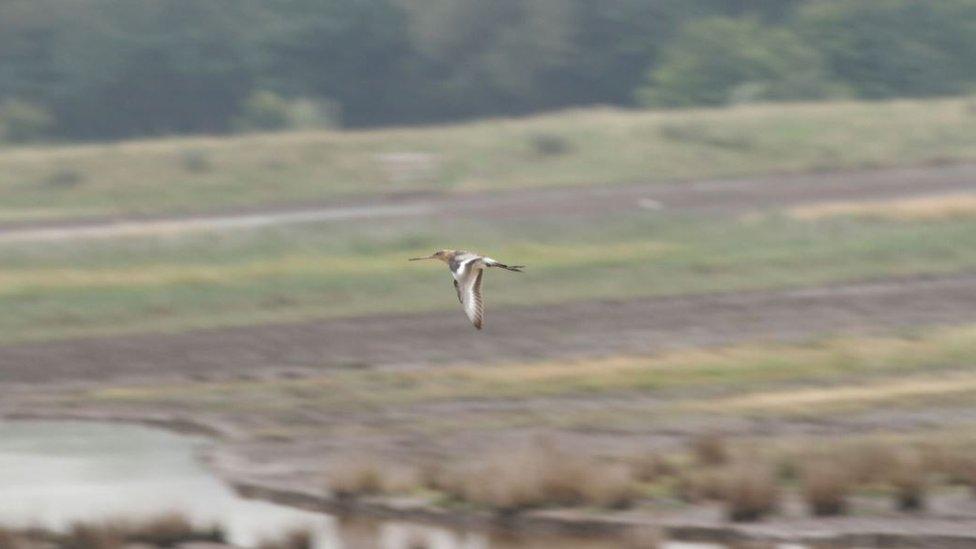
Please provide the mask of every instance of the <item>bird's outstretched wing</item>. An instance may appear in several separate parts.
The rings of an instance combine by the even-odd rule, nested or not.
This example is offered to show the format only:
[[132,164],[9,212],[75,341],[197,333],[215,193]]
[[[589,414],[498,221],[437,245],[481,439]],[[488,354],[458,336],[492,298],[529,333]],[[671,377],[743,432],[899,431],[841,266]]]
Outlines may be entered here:
[[463,273],[462,277],[458,282],[461,301],[466,314],[476,328],[480,330],[482,328],[484,315],[482,292],[482,285],[483,269],[474,269],[469,266]]

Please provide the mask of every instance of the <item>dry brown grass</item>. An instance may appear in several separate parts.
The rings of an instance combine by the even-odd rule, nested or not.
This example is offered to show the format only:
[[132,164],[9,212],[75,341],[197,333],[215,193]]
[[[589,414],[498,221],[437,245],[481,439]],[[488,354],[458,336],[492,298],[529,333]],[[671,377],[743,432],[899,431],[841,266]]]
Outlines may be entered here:
[[957,470],[959,477],[970,489],[974,497],[976,497],[976,458],[969,458],[958,463],[958,470]]
[[314,537],[311,531],[304,529],[298,529],[287,532],[278,538],[261,541],[258,545],[258,549],[312,549],[314,545]]
[[39,529],[16,531],[0,528],[0,549],[30,549],[36,547],[66,549],[116,549],[135,546],[152,547],[174,547],[193,542],[199,542],[221,544],[225,543],[225,533],[218,527],[200,528],[195,526],[185,517],[179,514],[170,513],[139,521],[119,520],[100,522],[75,522],[63,533]]
[[209,528],[199,528],[194,526],[187,517],[175,513],[171,513],[152,518],[142,522],[136,522],[124,528],[126,542],[144,543],[161,547],[175,546],[182,542],[195,541],[223,542],[225,538],[224,532],[216,525]]
[[780,489],[771,467],[759,461],[739,463],[729,471],[725,485],[725,496],[727,517],[732,521],[741,522],[755,521],[775,511],[778,506],[780,497]]
[[28,549],[31,545],[29,540],[19,533],[5,528],[0,528],[0,549]]
[[802,495],[812,514],[819,516],[831,516],[844,514],[847,510],[847,500],[852,484],[849,472],[842,461],[835,459],[818,458],[809,461],[803,466],[801,489]]
[[609,508],[623,508],[632,504],[638,496],[629,468],[623,465],[604,462],[577,452],[570,452],[550,441],[535,441],[522,447],[495,452],[479,463],[467,465],[455,470],[448,481],[442,483],[446,492],[460,499],[489,506],[503,512],[515,512],[525,509],[549,506],[574,506],[591,505]]
[[840,454],[840,458],[852,482],[859,484],[874,484],[886,481],[890,472],[897,466],[898,456],[892,444],[878,439],[871,438],[838,447],[835,451]]
[[340,456],[333,460],[327,471],[326,482],[327,486],[337,498],[347,498],[380,494],[386,492],[390,485],[389,476],[390,466],[378,459],[368,456]]
[[775,411],[810,412],[818,410],[873,406],[891,402],[904,402],[910,399],[917,401],[950,397],[960,397],[976,391],[976,377],[967,372],[938,379],[932,379],[919,377],[909,378],[902,376],[895,379],[885,379],[855,387],[850,386],[822,388],[781,390],[715,399],[696,408],[711,411]]
[[907,451],[900,454],[895,465],[890,472],[888,481],[893,489],[896,505],[900,510],[909,511],[916,511],[925,507],[927,493],[929,486],[928,473],[925,469],[921,460],[917,453]]
[[143,544],[155,547],[172,547],[189,542],[203,542],[224,543],[226,534],[217,526],[202,528],[194,526],[185,516],[175,513],[170,513],[140,521],[130,521],[122,520],[99,523],[74,523],[64,536],[59,537],[59,545],[69,549],[113,549],[133,544]]
[[670,459],[657,453],[651,452],[640,452],[629,457],[627,461],[630,466],[634,478],[642,482],[652,482],[663,477],[675,475],[678,471],[677,467]]
[[854,217],[864,219],[871,219],[901,221],[927,221],[974,217],[976,213],[976,194],[951,194],[945,195],[891,200],[848,202],[832,202],[796,207],[789,210],[789,215],[795,219],[806,220],[816,220],[835,217]]
[[725,499],[728,470],[713,468],[697,468],[682,471],[674,488],[675,496],[688,503],[699,503],[704,501]]
[[124,532],[119,525],[101,524],[102,525],[77,523],[71,526],[60,544],[64,549],[121,549],[125,544]]
[[700,464],[708,466],[715,466],[727,464],[731,456],[724,437],[717,433],[711,432],[696,436],[691,442],[691,447],[696,459]]

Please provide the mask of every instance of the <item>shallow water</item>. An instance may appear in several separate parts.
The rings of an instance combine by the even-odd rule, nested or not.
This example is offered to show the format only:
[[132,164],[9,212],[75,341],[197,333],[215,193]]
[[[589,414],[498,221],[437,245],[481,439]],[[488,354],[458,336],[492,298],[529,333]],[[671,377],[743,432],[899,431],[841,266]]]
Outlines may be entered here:
[[[0,422],[0,524],[14,527],[37,526],[60,530],[73,522],[147,518],[168,512],[180,512],[200,525],[219,524],[225,528],[231,543],[247,547],[295,528],[307,528],[315,533],[317,549],[405,549],[421,546],[431,549],[614,549],[620,544],[612,540],[584,540],[561,537],[504,537],[476,532],[464,532],[397,521],[339,520],[334,517],[241,498],[211,474],[196,457],[205,440],[138,426],[81,422],[17,422]],[[705,549],[718,546],[672,543],[668,549]]]

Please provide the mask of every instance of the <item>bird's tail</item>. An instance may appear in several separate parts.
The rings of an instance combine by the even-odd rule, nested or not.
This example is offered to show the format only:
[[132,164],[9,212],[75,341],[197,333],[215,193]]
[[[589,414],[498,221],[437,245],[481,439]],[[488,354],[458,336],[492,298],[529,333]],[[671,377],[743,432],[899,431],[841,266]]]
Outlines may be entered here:
[[494,266],[513,272],[517,272],[521,273],[525,266],[518,265],[514,266],[511,266],[499,263],[496,263]]

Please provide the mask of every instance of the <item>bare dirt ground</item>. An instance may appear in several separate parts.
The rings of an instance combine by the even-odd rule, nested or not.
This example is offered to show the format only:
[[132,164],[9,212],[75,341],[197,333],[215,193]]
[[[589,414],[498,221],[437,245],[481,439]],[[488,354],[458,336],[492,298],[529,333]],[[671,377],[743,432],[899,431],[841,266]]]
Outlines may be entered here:
[[976,164],[964,164],[938,167],[893,169],[873,171],[769,176],[705,181],[515,190],[469,193],[412,193],[382,195],[369,198],[351,198],[316,204],[291,204],[180,216],[120,216],[57,221],[0,223],[0,241],[35,241],[171,234],[176,232],[233,230],[310,222],[339,222],[362,219],[398,219],[434,215],[444,217],[459,216],[484,219],[563,216],[596,216],[637,209],[646,209],[692,213],[725,214],[830,201],[867,200],[898,198],[976,191]]
[[481,362],[575,356],[596,356],[621,353],[646,354],[679,347],[724,345],[738,341],[800,340],[816,336],[845,333],[864,333],[926,325],[976,322],[976,273],[937,277],[917,277],[844,284],[813,288],[636,299],[627,301],[596,301],[488,310],[486,330],[475,332],[458,311],[392,316],[379,316],[205,330],[174,334],[148,334],[0,346],[0,379],[9,383],[107,382],[130,380],[189,378],[205,379],[339,367],[417,365],[435,363]]

